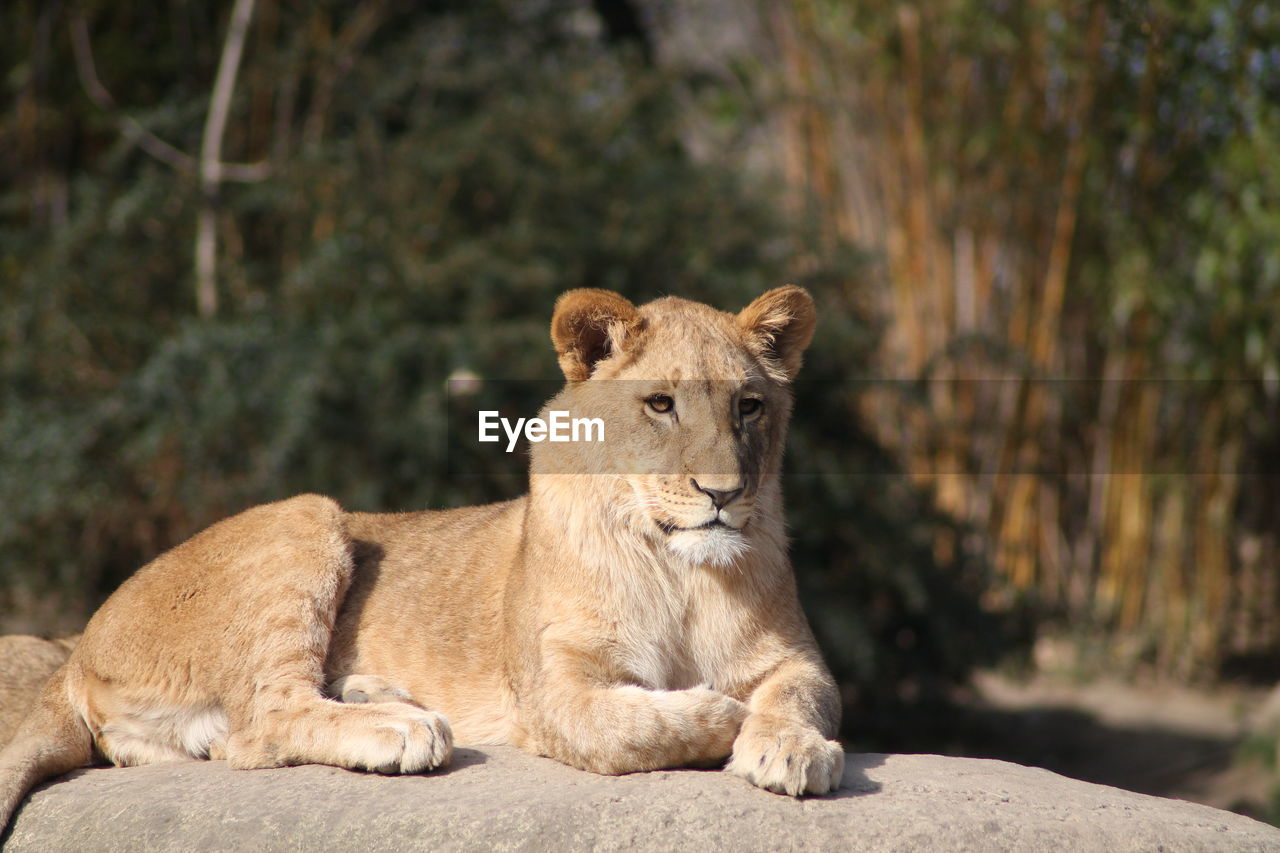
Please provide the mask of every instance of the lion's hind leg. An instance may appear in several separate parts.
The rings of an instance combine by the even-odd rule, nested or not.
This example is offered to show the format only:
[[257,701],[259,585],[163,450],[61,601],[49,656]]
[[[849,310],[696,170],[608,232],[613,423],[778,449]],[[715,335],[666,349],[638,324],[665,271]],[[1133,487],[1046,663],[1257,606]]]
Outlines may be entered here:
[[406,697],[381,691],[365,704],[344,704],[324,696],[324,669],[337,613],[356,566],[340,509],[328,499],[306,496],[275,505],[265,541],[245,542],[242,559],[246,565],[234,612],[222,616],[231,647],[221,650],[228,662],[220,674],[222,699],[230,724],[225,743],[218,749],[234,768],[251,768],[316,763],[383,772],[409,773],[433,769],[447,762],[452,753],[452,733],[444,716],[405,701]]

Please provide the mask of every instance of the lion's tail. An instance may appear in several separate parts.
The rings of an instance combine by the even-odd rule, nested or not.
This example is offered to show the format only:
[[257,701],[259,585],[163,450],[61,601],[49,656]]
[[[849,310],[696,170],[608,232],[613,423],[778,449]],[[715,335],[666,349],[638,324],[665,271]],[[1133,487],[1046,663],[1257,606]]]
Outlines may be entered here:
[[15,810],[31,788],[43,781],[89,763],[92,755],[92,737],[87,725],[71,703],[68,692],[69,665],[63,665],[46,683],[39,700],[9,743],[0,753],[0,836],[4,831]]

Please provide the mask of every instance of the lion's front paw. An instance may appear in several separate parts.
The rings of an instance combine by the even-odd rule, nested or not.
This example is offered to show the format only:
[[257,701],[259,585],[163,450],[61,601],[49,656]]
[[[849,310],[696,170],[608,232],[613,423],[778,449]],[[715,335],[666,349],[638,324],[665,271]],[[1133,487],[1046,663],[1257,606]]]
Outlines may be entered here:
[[687,728],[687,741],[699,745],[689,759],[694,764],[720,764],[730,752],[748,712],[746,704],[708,687],[699,687],[690,689],[658,693],[655,700],[658,707],[675,713],[667,720],[667,725],[678,725],[681,721]]
[[380,713],[371,729],[360,732],[352,740],[363,748],[362,762],[365,768],[382,773],[416,773],[434,769],[448,762],[452,754],[452,730],[444,715],[410,705],[386,703],[367,705],[369,709]]
[[369,703],[349,705],[318,699],[301,706],[277,709],[275,713],[263,714],[253,725],[233,732],[225,742],[225,755],[231,767],[237,769],[262,768],[314,763],[393,774],[422,772],[434,769],[448,762],[452,752],[452,731],[447,719],[438,713],[405,703]]
[[750,719],[734,744],[731,760],[726,769],[758,786],[774,792],[797,796],[803,794],[822,794],[838,789],[843,772],[844,754],[838,742],[827,740],[815,729],[794,724],[771,725],[752,725]]
[[721,762],[735,741],[748,714],[747,706],[738,700],[710,689],[698,689],[689,692],[699,695],[696,716],[697,722],[704,733],[709,754],[702,756],[703,761]]

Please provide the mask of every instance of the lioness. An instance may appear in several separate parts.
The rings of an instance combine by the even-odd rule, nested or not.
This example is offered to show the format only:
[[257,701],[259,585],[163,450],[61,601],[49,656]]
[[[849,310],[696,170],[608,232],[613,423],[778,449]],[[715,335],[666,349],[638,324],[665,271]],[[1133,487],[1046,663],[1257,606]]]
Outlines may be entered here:
[[33,784],[89,762],[95,751],[118,766],[223,756],[235,769],[318,763],[389,773],[417,773],[448,762],[454,738],[470,744],[511,744],[583,769],[608,774],[728,761],[727,770],[769,790],[792,795],[828,793],[840,783],[844,756],[835,736],[840,700],[799,606],[786,550],[779,473],[791,402],[788,386],[812,337],[816,310],[804,289],[786,286],[765,293],[736,315],[670,296],[638,307],[613,292],[591,289],[567,291],[556,304],[550,332],[567,384],[546,407],[605,419],[606,441],[598,445],[532,444],[529,495],[505,503],[446,511],[393,514],[346,513],[328,497],[306,495],[254,508],[216,524],[143,567],[104,603],[0,759],[0,827]]

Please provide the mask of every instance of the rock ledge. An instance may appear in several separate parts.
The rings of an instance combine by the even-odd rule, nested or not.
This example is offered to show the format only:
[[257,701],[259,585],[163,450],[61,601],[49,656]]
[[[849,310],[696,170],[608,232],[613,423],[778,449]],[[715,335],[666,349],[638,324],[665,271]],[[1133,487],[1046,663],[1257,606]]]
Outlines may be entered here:
[[460,749],[448,771],[419,777],[384,777],[316,766],[257,771],[230,771],[223,762],[83,770],[36,790],[19,812],[3,847],[9,853],[30,851],[353,850],[367,851],[692,849],[700,851],[844,850],[975,851],[1280,851],[1280,830],[1241,816],[1195,804],[1147,796],[1073,780],[1046,771],[998,761],[921,755],[849,754],[842,788],[835,797],[794,800],[764,792],[722,772],[685,770],[602,778],[507,748]]

